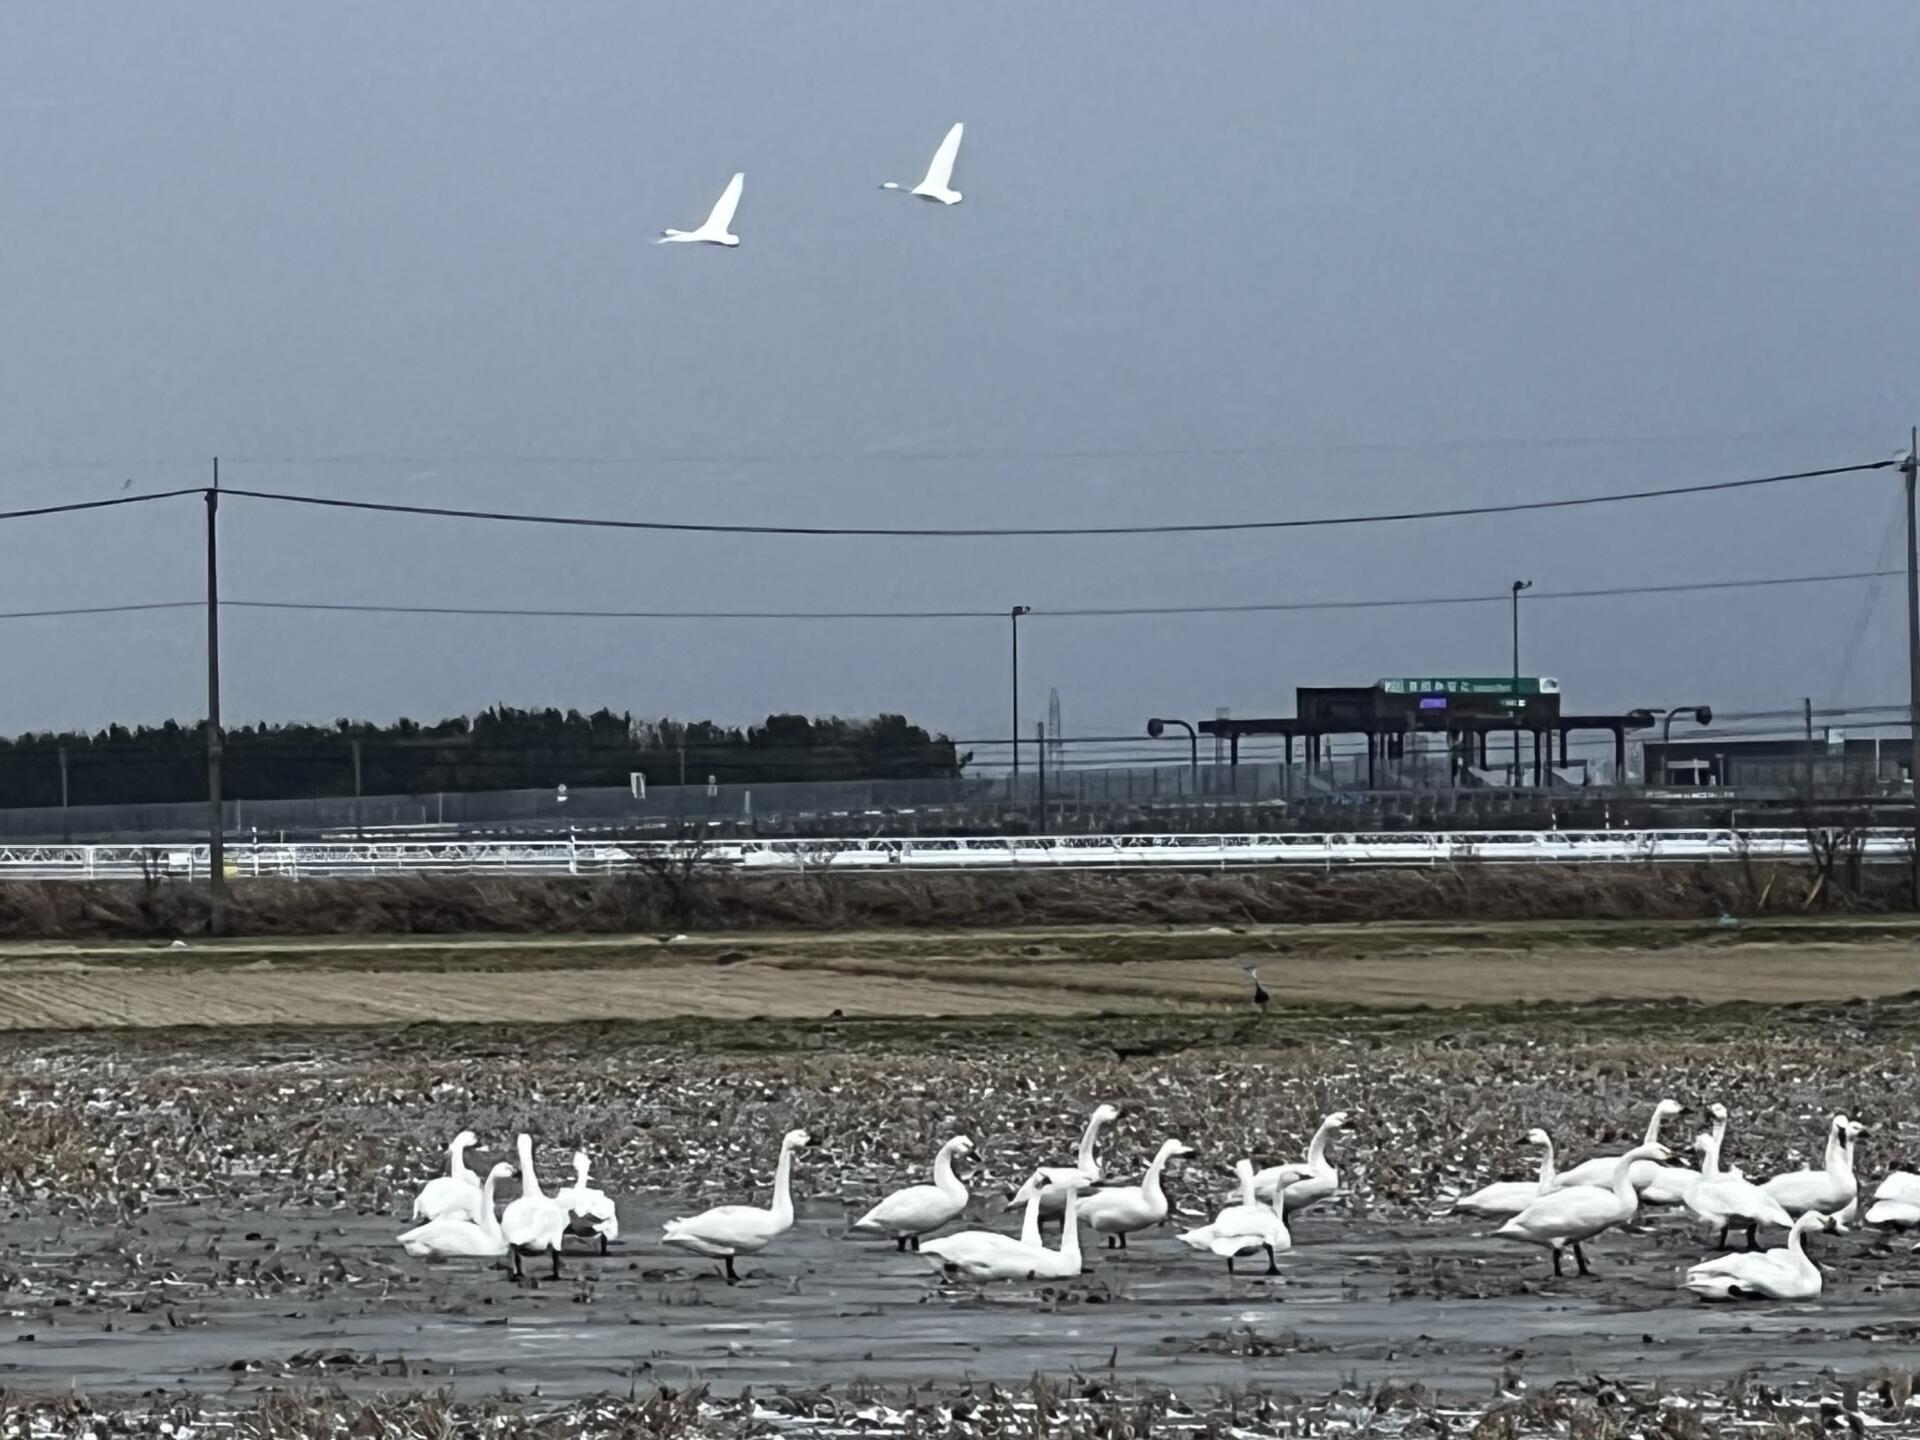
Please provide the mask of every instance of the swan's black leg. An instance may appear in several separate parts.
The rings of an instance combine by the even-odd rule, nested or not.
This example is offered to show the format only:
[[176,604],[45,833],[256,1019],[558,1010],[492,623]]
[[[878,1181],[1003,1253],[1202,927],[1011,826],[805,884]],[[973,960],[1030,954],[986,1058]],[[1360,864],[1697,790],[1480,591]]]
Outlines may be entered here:
[[1592,1274],[1580,1243],[1575,1241],[1572,1247],[1576,1259],[1579,1276],[1590,1277]]
[[560,1263],[561,1257],[559,1245],[550,1248],[551,1260],[551,1278],[556,1279],[560,1278]]
[[904,1253],[907,1248],[907,1237],[903,1236],[896,1236],[896,1248],[897,1252]]
[[922,1247],[919,1235],[909,1237],[911,1251],[918,1253]]
[[1558,1246],[1550,1247],[1553,1264],[1553,1273],[1556,1278],[1562,1278],[1564,1274],[1562,1262],[1562,1251]]
[[522,1266],[521,1253],[518,1247],[510,1247],[509,1253],[511,1261],[511,1267],[510,1272],[511,1278],[517,1281],[522,1278]]
[[739,1283],[739,1278],[735,1270],[733,1256],[729,1255],[725,1257],[725,1268],[726,1280],[729,1285],[735,1285]]
[[609,1252],[609,1242],[607,1236],[603,1234],[599,1237],[599,1252],[604,1258]]
[[[1757,1249],[1757,1221],[1749,1221],[1746,1230],[1746,1236],[1747,1250],[1752,1251]],[[1803,1235],[1803,1247],[1805,1237]]]
[[1124,1250],[1128,1248],[1127,1234],[1123,1232],[1117,1235],[1118,1244],[1118,1248]]
[[1274,1276],[1280,1273],[1273,1247],[1269,1244],[1263,1245],[1268,1261],[1267,1276]]
[[1724,1250],[1728,1248],[1728,1236],[1731,1224],[1731,1219],[1724,1221],[1719,1236],[1716,1247],[1718,1249]]
[[1234,1262],[1235,1258],[1232,1254],[1227,1257],[1227,1267],[1230,1278],[1235,1274]]

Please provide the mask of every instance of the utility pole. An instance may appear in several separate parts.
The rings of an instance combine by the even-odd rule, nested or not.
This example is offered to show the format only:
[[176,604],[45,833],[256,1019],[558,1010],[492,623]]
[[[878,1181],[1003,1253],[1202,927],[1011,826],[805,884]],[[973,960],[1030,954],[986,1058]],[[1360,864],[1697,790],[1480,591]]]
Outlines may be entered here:
[[1047,771],[1045,749],[1045,723],[1036,722],[1036,751],[1038,758],[1038,816],[1037,827],[1038,833],[1044,835],[1048,833],[1047,793]]
[[353,791],[355,802],[353,809],[356,838],[364,839],[364,824],[361,798],[363,793],[362,778],[362,739],[356,735],[350,739],[352,761]]
[[1515,579],[1511,585],[1512,611],[1512,735],[1513,761],[1511,783],[1517,789],[1521,778],[1520,721],[1521,702],[1520,689],[1519,599],[1522,592],[1532,587],[1533,581],[1529,579]]
[[204,496],[206,511],[206,557],[207,681],[208,687],[207,748],[209,848],[209,931],[216,936],[225,933],[227,894],[224,861],[224,821],[222,791],[223,732],[221,719],[217,521],[219,489],[219,463],[214,458],[212,484]]
[[64,744],[57,748],[60,773],[60,800],[62,815],[63,842],[71,839],[70,819],[68,814],[69,802],[69,768],[68,751]]
[[1910,750],[1908,769],[1910,790],[1914,809],[1910,849],[1910,875],[1914,908],[1920,909],[1920,571],[1915,570],[1920,554],[1920,533],[1916,524],[1916,474],[1920,464],[1915,448],[1920,445],[1920,428],[1910,430],[1910,445],[1901,463],[1905,489],[1907,532],[1907,586]]
[[1015,605],[1010,610],[1011,639],[1012,705],[1012,751],[1011,772],[1016,781],[1019,774],[1020,766],[1019,648],[1019,620],[1023,616],[1031,613],[1031,606]]

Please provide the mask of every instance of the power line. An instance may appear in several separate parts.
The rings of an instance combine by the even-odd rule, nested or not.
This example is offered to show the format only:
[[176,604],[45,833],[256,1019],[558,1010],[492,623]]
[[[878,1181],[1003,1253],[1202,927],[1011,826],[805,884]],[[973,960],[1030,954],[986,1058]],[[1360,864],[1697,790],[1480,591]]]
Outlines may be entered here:
[[[1005,620],[1006,609],[863,611],[676,611],[426,605],[223,599],[223,608],[316,613],[416,615],[489,618],[618,619],[664,621],[870,621]],[[1033,608],[1032,619],[1065,619],[1385,609],[1510,603],[1504,593],[1401,598],[1256,602],[1240,604]],[[1523,603],[1779,587],[1882,579],[1904,573],[1898,570],[1872,570],[1811,575],[1752,578],[1528,592]],[[174,600],[0,612],[0,620],[49,618],[203,608],[203,600]]]
[[223,496],[341,510],[566,527],[685,533],[736,534],[800,537],[983,538],[1149,535],[1260,531],[1347,526],[1553,510],[1734,490],[1890,468],[1899,462],[1886,460],[1765,476],[1591,496],[1360,515],[1267,520],[1086,527],[936,527],[928,528],[770,525],[640,520],[413,505],[241,488],[222,489]]
[[122,495],[103,499],[55,504],[0,512],[0,521],[91,511],[142,504],[190,495],[205,494],[205,487],[190,487],[154,492]]
[[164,601],[0,612],[0,620],[29,619],[128,613],[185,609],[204,609],[204,601],[196,600],[175,601]]
[[[268,610],[378,614],[409,614],[495,618],[549,618],[719,621],[734,620],[779,621],[1006,620],[1007,609],[866,611],[654,611],[245,600],[222,600],[225,607]],[[1380,609],[1510,603],[1505,593],[1404,598],[1258,602],[1239,604],[1032,608],[1031,619],[1062,619]],[[1600,598],[1773,587],[1866,580],[1904,573],[1897,571],[1858,571],[1827,574],[1609,587],[1528,593],[1525,602]]]

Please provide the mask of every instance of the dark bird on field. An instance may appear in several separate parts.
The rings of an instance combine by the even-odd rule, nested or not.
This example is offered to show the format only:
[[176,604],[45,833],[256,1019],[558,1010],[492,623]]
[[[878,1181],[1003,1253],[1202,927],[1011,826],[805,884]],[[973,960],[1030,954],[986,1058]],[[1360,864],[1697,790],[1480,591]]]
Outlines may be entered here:
[[1252,1002],[1263,1009],[1269,1004],[1270,995],[1259,979],[1256,967],[1252,961],[1244,959],[1239,963],[1253,984]]

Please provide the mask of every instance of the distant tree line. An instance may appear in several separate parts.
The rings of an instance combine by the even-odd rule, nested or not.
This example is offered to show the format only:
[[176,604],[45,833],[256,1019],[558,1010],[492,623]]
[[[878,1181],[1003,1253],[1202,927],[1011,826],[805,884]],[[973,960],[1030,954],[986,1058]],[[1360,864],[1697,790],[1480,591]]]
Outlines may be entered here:
[[[866,719],[772,715],[761,725],[735,729],[709,721],[637,720],[627,712],[498,707],[425,725],[405,718],[388,725],[342,719],[332,724],[260,724],[231,727],[225,733],[222,792],[229,798],[254,799],[476,791],[550,787],[627,786],[631,772],[643,772],[650,786],[706,783],[750,785],[789,781],[957,776],[971,757],[958,755],[952,741],[889,713]],[[112,726],[93,734],[30,734],[0,741],[0,807],[60,806],[64,771],[69,805],[182,802],[205,798],[207,781],[205,726],[168,721],[158,726]]]

